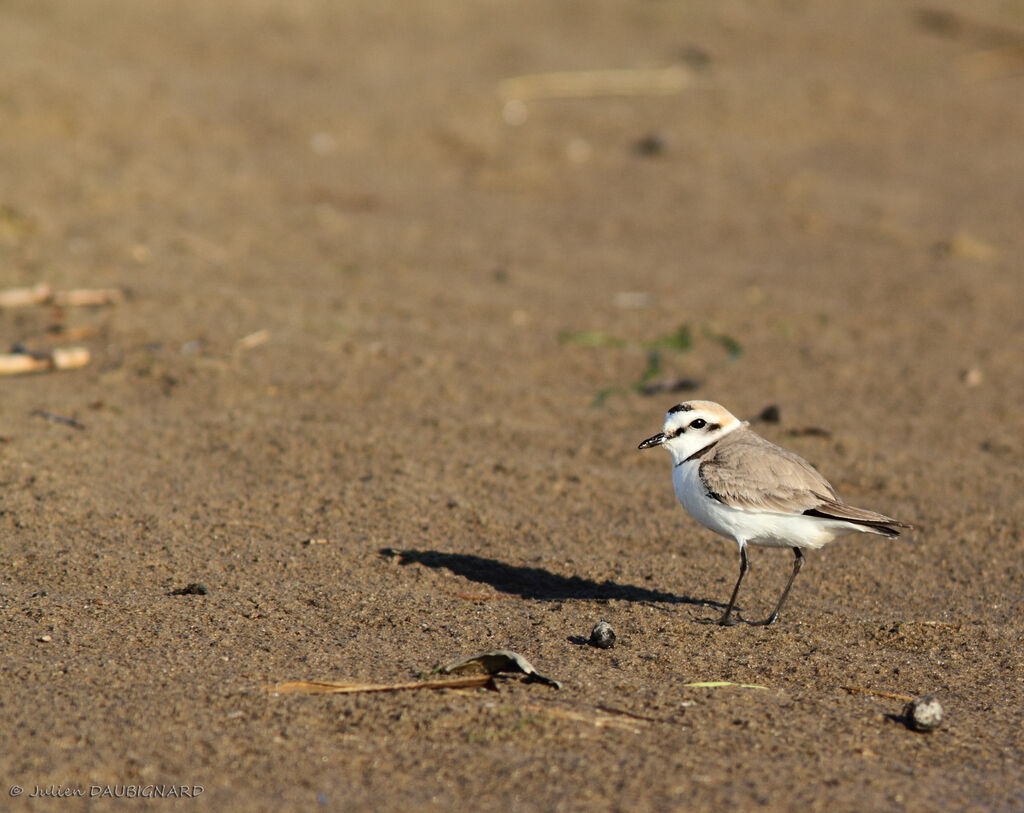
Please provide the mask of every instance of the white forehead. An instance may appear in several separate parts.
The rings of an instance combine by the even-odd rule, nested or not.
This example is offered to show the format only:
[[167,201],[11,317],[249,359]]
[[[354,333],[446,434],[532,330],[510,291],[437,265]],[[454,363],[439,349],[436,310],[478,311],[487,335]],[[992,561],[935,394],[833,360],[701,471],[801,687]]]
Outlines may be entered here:
[[695,400],[681,403],[671,408],[666,415],[665,424],[665,430],[689,424],[697,418],[701,418],[710,424],[717,424],[724,427],[739,420],[719,404],[709,401]]

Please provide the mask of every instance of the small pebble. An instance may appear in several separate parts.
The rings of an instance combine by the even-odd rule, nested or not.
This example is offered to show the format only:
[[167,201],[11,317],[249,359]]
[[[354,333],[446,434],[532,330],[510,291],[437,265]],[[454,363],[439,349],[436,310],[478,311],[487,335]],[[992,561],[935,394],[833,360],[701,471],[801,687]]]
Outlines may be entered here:
[[610,624],[605,621],[599,621],[594,627],[590,636],[589,643],[597,648],[606,649],[612,647],[617,639],[614,631]]
[[781,414],[780,407],[774,403],[765,407],[759,414],[756,419],[757,421],[762,422],[776,424],[780,422],[781,418]]
[[943,709],[938,699],[930,694],[915,698],[904,708],[904,716],[907,726],[918,732],[930,732],[940,727],[943,720]]
[[961,373],[961,380],[964,385],[971,388],[979,386],[983,383],[984,377],[982,371],[978,368],[971,368]]
[[171,591],[170,595],[176,596],[197,595],[206,595],[208,591],[206,587],[199,583],[190,583],[182,588],[177,588]]
[[665,153],[667,146],[664,138],[660,135],[656,133],[650,133],[634,141],[632,148],[634,154],[644,157],[654,157],[659,156]]
[[702,380],[691,377],[679,377],[670,379],[655,381],[642,385],[641,392],[645,395],[651,395],[663,392],[679,392],[692,391],[697,389],[703,384]]
[[708,68],[712,61],[712,57],[710,53],[701,47],[694,45],[686,45],[680,51],[679,55],[684,63],[697,70],[704,70]]

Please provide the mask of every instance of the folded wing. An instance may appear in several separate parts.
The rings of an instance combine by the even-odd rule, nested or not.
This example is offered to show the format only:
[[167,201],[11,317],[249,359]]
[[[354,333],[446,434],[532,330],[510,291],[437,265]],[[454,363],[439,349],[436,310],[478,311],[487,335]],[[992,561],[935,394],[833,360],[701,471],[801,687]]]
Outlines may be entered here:
[[845,504],[828,481],[801,457],[773,444],[747,429],[743,428],[730,433],[711,449],[699,464],[699,475],[709,494],[720,502],[742,509],[790,514],[803,514],[846,521],[889,536],[895,536],[908,525],[881,514]]

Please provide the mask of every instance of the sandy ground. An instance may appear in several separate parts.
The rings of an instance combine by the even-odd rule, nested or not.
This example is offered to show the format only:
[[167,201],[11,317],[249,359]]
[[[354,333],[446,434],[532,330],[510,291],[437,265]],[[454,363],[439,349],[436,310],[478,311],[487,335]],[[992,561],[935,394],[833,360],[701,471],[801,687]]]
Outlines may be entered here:
[[[1023,410],[1024,4],[973,2],[969,17],[896,3],[609,2],[176,2],[10,0],[0,3],[0,279],[4,286],[122,287],[130,298],[116,307],[0,310],[3,344],[87,346],[94,359],[84,370],[0,379],[0,805],[3,809],[432,810],[1021,810],[1024,806]],[[782,420],[757,429],[813,461],[848,500],[916,524],[900,541],[857,536],[810,555],[780,622],[770,629],[697,624],[721,608],[737,573],[736,547],[695,525],[674,502],[666,454],[635,451],[672,403],[708,397],[749,418],[776,404]],[[499,646],[519,651],[563,688],[502,678],[497,689],[326,697],[271,694],[264,687],[292,680],[407,682],[439,663]],[[546,72],[621,69],[636,86],[608,96],[608,76],[586,77],[563,98],[506,100],[502,80]],[[791,567],[787,551],[755,551],[740,604],[754,618],[769,610]],[[926,736],[901,723],[902,701],[844,687],[942,699],[947,722]],[[201,786],[198,800],[121,802],[88,798],[92,787]],[[619,634],[611,650],[584,643],[601,618]],[[679,88],[653,96],[650,70],[669,69]],[[686,393],[636,387],[693,378]],[[84,798],[29,798],[48,787]],[[711,680],[764,687],[690,687]]]

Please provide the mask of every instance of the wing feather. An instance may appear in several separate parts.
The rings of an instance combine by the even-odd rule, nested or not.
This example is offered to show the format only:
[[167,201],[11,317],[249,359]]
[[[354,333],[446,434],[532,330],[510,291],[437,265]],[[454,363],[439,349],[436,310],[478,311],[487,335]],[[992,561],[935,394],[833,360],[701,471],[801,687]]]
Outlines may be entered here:
[[849,521],[891,536],[899,535],[899,528],[911,527],[882,514],[845,504],[828,481],[803,458],[768,441],[744,427],[728,434],[703,457],[699,467],[699,476],[710,495],[721,502],[743,509],[794,514],[807,513],[812,515]]

